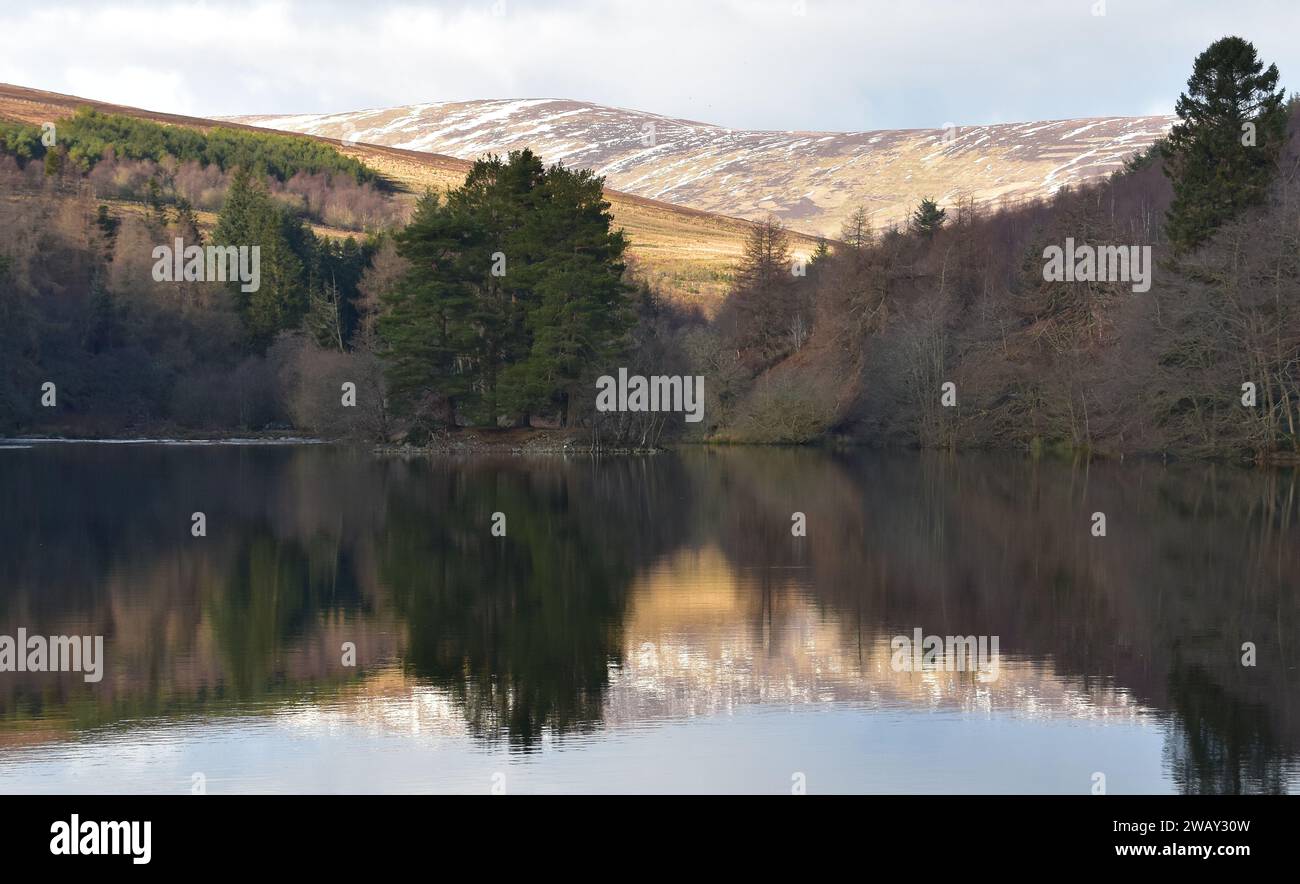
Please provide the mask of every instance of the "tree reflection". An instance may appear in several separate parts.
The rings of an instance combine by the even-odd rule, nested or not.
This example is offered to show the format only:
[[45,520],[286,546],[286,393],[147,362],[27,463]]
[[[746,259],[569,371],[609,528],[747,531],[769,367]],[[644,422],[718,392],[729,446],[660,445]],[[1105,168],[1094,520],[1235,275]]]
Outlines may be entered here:
[[[0,530],[0,633],[105,634],[109,676],[95,688],[76,679],[7,673],[0,682],[0,726],[27,739],[55,721],[73,729],[156,716],[253,712],[314,695],[363,689],[376,671],[396,671],[445,695],[474,736],[529,752],[547,736],[590,732],[610,717],[612,683],[652,698],[637,709],[707,709],[689,695],[723,676],[729,696],[761,698],[778,681],[784,697],[817,697],[824,670],[790,636],[807,635],[834,659],[844,699],[863,700],[882,687],[871,650],[897,630],[1001,636],[1001,649],[1033,674],[1062,681],[1098,706],[1123,693],[1169,722],[1165,761],[1170,779],[1186,792],[1282,791],[1293,787],[1300,742],[1293,687],[1300,619],[1296,476],[1199,465],[1049,463],[1019,458],[774,450],[692,450],[649,458],[387,458],[333,448],[264,449],[50,446],[6,453],[0,473]],[[703,549],[713,576],[689,586],[693,556]],[[1094,539],[1087,529],[1094,510],[1109,514],[1110,536]],[[189,513],[208,513],[208,537],[189,535]],[[340,665],[343,641],[357,645],[358,668]],[[807,537],[791,537],[791,513],[807,514]],[[647,661],[673,650],[673,662],[633,666],[648,641]],[[1241,665],[1241,644],[1257,646],[1258,666]],[[655,631],[629,633],[634,607]],[[745,635],[724,648],[714,639],[726,628]],[[695,664],[729,655],[724,674]],[[506,514],[506,537],[490,532],[495,512]],[[647,579],[667,562],[677,562],[672,578]],[[635,607],[630,593],[668,588]]]

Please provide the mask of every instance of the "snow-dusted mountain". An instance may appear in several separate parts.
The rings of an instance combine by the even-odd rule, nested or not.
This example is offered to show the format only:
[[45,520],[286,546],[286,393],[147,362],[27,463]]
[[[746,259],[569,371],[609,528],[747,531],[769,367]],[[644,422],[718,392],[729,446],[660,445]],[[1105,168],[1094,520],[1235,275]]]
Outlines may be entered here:
[[943,205],[966,193],[985,203],[1049,194],[1057,188],[1118,169],[1123,159],[1166,132],[1174,118],[1164,116],[1099,118],[915,130],[886,130],[850,133],[745,131],[566,99],[443,102],[324,115],[244,116],[233,119],[252,125],[474,159],[485,153],[530,147],[546,161],[596,169],[617,190],[707,211],[753,219],[775,214],[795,229],[835,235],[843,218],[861,204],[871,210],[877,227],[903,218],[922,196],[936,197]]

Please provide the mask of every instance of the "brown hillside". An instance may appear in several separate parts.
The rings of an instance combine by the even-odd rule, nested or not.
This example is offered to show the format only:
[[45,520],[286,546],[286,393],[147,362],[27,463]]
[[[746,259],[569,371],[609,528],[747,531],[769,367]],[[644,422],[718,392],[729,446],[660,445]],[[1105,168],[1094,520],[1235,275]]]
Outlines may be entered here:
[[[725,294],[734,264],[741,254],[750,221],[686,208],[609,189],[605,190],[616,222],[629,236],[632,264],[640,276],[679,301],[698,304],[711,314]],[[430,153],[312,135],[370,166],[397,186],[400,199],[411,201],[426,188],[442,189],[459,185],[471,164],[466,160]],[[263,131],[259,126],[158,112],[18,86],[0,83],[0,118],[36,124],[65,118],[84,105],[103,112],[128,115],[165,124],[191,127],[205,131],[217,126]],[[815,246],[815,238],[800,234],[791,235],[796,255],[809,256]]]

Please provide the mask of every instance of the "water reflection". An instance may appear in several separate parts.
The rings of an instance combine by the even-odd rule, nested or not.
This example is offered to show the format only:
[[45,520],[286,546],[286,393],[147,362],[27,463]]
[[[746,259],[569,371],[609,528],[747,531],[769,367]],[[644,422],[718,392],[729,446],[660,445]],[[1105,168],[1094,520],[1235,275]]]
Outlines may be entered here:
[[[776,450],[694,451],[642,459],[384,459],[333,447],[40,446],[0,452],[0,591],[0,633],[104,634],[108,659],[102,683],[43,673],[0,673],[0,789],[66,788],[70,770],[108,745],[196,746],[273,778],[287,748],[256,743],[259,726],[319,739],[346,727],[353,736],[330,756],[333,773],[305,771],[294,787],[326,790],[362,781],[389,737],[411,738],[412,757],[451,759],[444,738],[564,773],[550,785],[581,789],[644,788],[647,763],[628,735],[656,727],[668,743],[681,727],[710,752],[880,724],[909,739],[953,742],[985,721],[1011,749],[1072,770],[1048,790],[1087,790],[1090,774],[1122,755],[1073,747],[1078,735],[1160,735],[1164,752],[1146,765],[1140,787],[1203,793],[1300,789],[1296,640],[1300,616],[1295,476],[1209,466],[1047,464],[1012,458],[853,454]],[[993,683],[962,672],[895,672],[888,640],[918,628],[940,635],[999,635],[1002,665]],[[913,758],[886,780],[882,761],[847,743],[825,749],[827,771],[877,770],[861,787],[907,791],[925,775]],[[974,758],[954,762],[931,787],[941,791],[1034,790],[1028,772],[990,772]],[[554,749],[566,745],[605,759],[601,783],[564,767]],[[448,764],[420,788],[457,787],[469,774]],[[719,775],[699,788],[760,788]],[[1107,513],[1108,537],[1090,535],[1091,513]],[[207,514],[207,537],[189,535],[193,511]],[[808,537],[790,536],[793,512],[806,514]],[[1242,666],[1242,642],[1254,643],[1258,666]],[[507,515],[505,538],[489,531],[496,512]],[[357,667],[342,665],[343,643],[355,644]],[[794,712],[777,722],[761,711]]]

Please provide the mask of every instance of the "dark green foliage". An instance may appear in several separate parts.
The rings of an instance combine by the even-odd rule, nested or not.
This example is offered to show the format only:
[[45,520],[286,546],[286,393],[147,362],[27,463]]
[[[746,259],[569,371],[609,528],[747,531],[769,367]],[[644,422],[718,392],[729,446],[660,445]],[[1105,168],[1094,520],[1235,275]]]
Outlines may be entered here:
[[46,176],[56,176],[63,170],[65,154],[62,150],[57,149],[53,149],[46,152],[44,156],[44,172]]
[[589,173],[544,167],[528,150],[476,162],[462,187],[449,192],[445,201],[430,193],[421,199],[411,224],[397,237],[398,251],[412,269],[387,299],[389,311],[379,326],[388,348],[390,381],[395,395],[409,407],[434,393],[444,402],[444,422],[452,423],[458,410],[490,425],[505,413],[523,419],[533,412],[556,409],[565,421],[571,394],[586,372],[614,354],[631,321],[625,306],[627,288],[622,281],[625,238],[609,229],[612,219],[602,195],[603,181]]
[[1165,148],[1165,139],[1161,138],[1157,140],[1145,149],[1138,151],[1123,160],[1123,169],[1113,174],[1117,175],[1133,174],[1149,167],[1163,158]]
[[0,152],[17,157],[20,165],[31,159],[65,155],[79,170],[90,170],[110,148],[119,158],[160,160],[166,157],[208,165],[214,164],[224,171],[244,166],[259,175],[286,181],[298,172],[343,174],[360,183],[378,181],[374,172],[357,160],[345,156],[327,144],[306,137],[215,127],[205,133],[186,127],[165,125],[124,115],[106,114],[85,107],[57,125],[57,148],[48,149],[42,144],[40,128],[22,124],[0,122]]
[[928,237],[932,236],[944,225],[946,218],[946,210],[939,208],[935,200],[924,197],[911,218],[911,226],[914,231]]
[[451,209],[443,204],[436,194],[426,193],[419,201],[410,224],[396,237],[400,253],[414,268],[386,298],[388,313],[380,318],[379,329],[389,353],[388,372],[391,390],[399,402],[413,402],[434,389],[447,403],[448,417],[454,417],[455,401],[470,394],[474,378],[459,357],[477,348],[468,319],[474,297],[467,284],[461,234]]
[[547,411],[559,406],[562,424],[568,423],[571,392],[591,366],[607,364],[631,324],[626,299],[628,288],[623,282],[625,239],[621,231],[610,233],[611,217],[603,197],[602,180],[587,170],[572,172],[557,166],[547,172],[534,207],[516,238],[530,262],[523,268],[526,285],[523,302],[527,312],[522,333],[527,354],[508,368],[505,374],[511,412],[520,413]]
[[20,290],[13,277],[13,260],[9,255],[0,254],[0,431],[8,432],[31,416],[36,399],[30,393],[38,386],[38,373],[36,363],[37,346],[34,312],[29,301]]
[[830,250],[825,238],[819,237],[817,241],[817,246],[808,263],[809,269],[816,268],[819,264],[823,264],[830,257]]
[[272,200],[264,185],[242,168],[233,180],[213,236],[215,245],[260,246],[260,285],[256,291],[244,292],[238,280],[228,283],[251,344],[263,350],[279,332],[297,327],[306,309],[308,289],[301,254],[309,249],[307,238],[312,236],[292,214]]
[[332,309],[326,314],[318,314],[317,319],[328,318],[328,332],[318,332],[319,325],[314,325],[311,329],[320,344],[331,349],[341,349],[354,335],[360,320],[356,302],[360,299],[359,283],[375,249],[374,243],[359,244],[353,236],[342,241],[311,236],[309,241],[312,247],[306,258],[308,266],[308,282],[311,292],[310,304],[333,304]]
[[1187,92],[1180,95],[1175,110],[1182,121],[1174,127],[1163,148],[1174,189],[1174,199],[1168,214],[1167,233],[1176,250],[1185,251],[1200,244],[1225,222],[1237,216],[1246,207],[1262,201],[1276,168],[1276,160],[1285,136],[1286,118],[1284,91],[1277,88],[1279,74],[1275,64],[1265,70],[1252,44],[1238,37],[1226,37],[1215,42],[1196,59]]
[[113,251],[118,230],[121,224],[121,219],[111,214],[108,205],[100,204],[97,208],[96,219],[95,223],[104,243],[104,261],[111,261]]
[[[244,292],[239,281],[227,283],[252,349],[261,353],[280,333],[298,329],[315,303],[316,309],[306,325],[321,345],[341,350],[356,324],[357,285],[370,253],[350,237],[342,242],[318,238],[293,212],[273,199],[260,179],[240,168],[234,176],[212,237],[215,245],[260,247],[260,285],[256,291]],[[186,230],[194,218],[185,203],[177,205],[175,227]],[[329,318],[328,329],[321,323]],[[195,225],[193,236],[199,236]]]
[[0,154],[9,155],[15,157],[20,166],[25,166],[26,162],[35,158],[42,158],[46,152],[41,140],[41,129],[35,126],[4,121],[0,121]]
[[[40,189],[0,203],[0,432],[29,431],[90,435],[170,431],[175,427],[215,429],[259,429],[296,419],[302,399],[317,392],[316,385],[299,383],[296,365],[313,365],[304,355],[315,346],[300,338],[276,339],[300,329],[311,300],[331,299],[337,319],[331,330],[336,368],[348,364],[347,375],[363,380],[337,342],[351,340],[357,321],[358,282],[372,252],[369,244],[318,238],[289,207],[269,193],[266,175],[235,168],[216,230],[202,231],[193,205],[173,189],[166,173],[172,159],[156,166],[152,187],[139,193],[147,212],[120,212],[91,200],[82,187],[74,198],[62,187]],[[153,276],[157,245],[172,247],[177,237],[186,245],[257,246],[260,252],[259,290],[243,293],[239,282],[159,281]],[[41,160],[40,130],[6,127],[0,136],[13,154]],[[84,180],[82,168],[70,157],[67,125],[60,127],[58,146],[43,153],[45,165],[64,163],[62,174]],[[57,383],[57,406],[41,406],[41,384]]]

